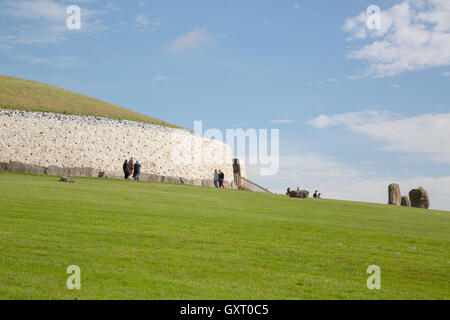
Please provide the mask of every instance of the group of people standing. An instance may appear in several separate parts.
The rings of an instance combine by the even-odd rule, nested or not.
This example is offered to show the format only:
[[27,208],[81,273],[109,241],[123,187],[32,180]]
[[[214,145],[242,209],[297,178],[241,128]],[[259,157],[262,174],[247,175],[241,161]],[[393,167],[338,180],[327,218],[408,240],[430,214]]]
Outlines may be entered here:
[[[125,160],[123,164],[123,168],[124,178],[138,181],[141,170],[141,165],[138,160],[137,162],[132,158],[129,160]],[[220,170],[216,169],[214,173],[214,184],[216,188],[226,188],[226,186],[224,180],[224,173]]]
[[125,179],[129,179],[138,181],[141,169],[141,165],[138,160],[137,162],[132,158],[129,160],[125,160],[123,164],[123,170]]
[[316,198],[321,199],[321,193],[318,193],[318,190],[315,190],[315,193],[313,194],[313,198]]
[[216,188],[226,188],[226,186],[224,182],[224,174],[221,170],[217,170],[217,168],[214,173],[214,184]]

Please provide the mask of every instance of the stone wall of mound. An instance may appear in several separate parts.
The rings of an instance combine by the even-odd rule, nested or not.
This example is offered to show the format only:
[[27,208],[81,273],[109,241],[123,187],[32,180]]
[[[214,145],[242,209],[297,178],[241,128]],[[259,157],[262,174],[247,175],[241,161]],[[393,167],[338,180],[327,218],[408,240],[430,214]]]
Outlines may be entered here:
[[211,185],[214,168],[224,171],[226,181],[233,181],[232,155],[229,146],[221,142],[205,138],[182,129],[176,129],[125,120],[115,120],[97,117],[34,112],[0,109],[0,163],[20,163],[16,167],[21,165],[41,167],[45,174],[59,174],[96,176],[100,171],[104,171],[108,177],[122,177],[122,165],[125,159],[132,157],[142,164],[142,177],[147,180],[186,183],[200,185]]

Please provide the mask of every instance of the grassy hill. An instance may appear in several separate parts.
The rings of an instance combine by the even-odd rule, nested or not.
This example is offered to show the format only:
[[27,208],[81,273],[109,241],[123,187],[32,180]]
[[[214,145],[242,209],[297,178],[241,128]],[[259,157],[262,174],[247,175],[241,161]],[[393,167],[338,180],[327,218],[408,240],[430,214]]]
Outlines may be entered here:
[[0,76],[0,107],[5,108],[32,111],[63,113],[78,115],[87,115],[98,116],[115,119],[124,119],[173,127],[177,126],[109,103],[60,88],[36,82],[5,76]]
[[[190,186],[89,178],[78,178],[76,184],[63,184],[55,177],[0,172],[0,299],[286,299],[450,299],[450,213],[375,204],[313,199],[308,200],[292,199],[284,196]],[[81,290],[70,291],[66,287],[66,269],[70,264],[81,267]],[[367,290],[368,265],[378,265],[381,269],[381,290]]]

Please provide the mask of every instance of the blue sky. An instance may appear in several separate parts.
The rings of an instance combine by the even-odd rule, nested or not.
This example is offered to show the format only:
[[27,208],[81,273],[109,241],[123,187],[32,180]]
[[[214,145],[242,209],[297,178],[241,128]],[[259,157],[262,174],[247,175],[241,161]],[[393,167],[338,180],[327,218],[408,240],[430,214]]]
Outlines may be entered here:
[[[5,0],[0,3],[0,73],[51,84],[101,99],[192,129],[194,120],[202,120],[204,128],[218,128],[224,132],[228,128],[280,128],[280,170],[277,176],[260,176],[256,167],[248,167],[250,179],[281,193],[289,186],[320,190],[325,197],[386,203],[388,183],[398,182],[404,195],[413,187],[423,186],[429,191],[433,208],[450,210],[450,5],[448,0],[308,1],[197,1],[109,1]],[[82,8],[82,30],[66,30],[66,6],[76,4]],[[381,30],[368,30],[365,24],[367,6],[375,4],[381,8]]]

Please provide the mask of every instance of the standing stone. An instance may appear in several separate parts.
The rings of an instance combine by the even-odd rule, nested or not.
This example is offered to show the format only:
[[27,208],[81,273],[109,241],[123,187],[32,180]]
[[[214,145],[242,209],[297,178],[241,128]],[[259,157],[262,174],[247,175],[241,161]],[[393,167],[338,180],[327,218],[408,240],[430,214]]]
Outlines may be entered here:
[[419,189],[412,189],[409,193],[411,204],[412,207],[428,209],[430,206],[430,202],[429,197],[427,191],[422,187],[417,188]]
[[400,206],[401,204],[401,194],[399,185],[392,183],[394,184],[390,184],[388,188],[388,194],[389,198],[388,200],[388,204],[393,205]]
[[410,207],[411,207],[411,203],[409,197],[407,196],[403,196],[401,200],[401,206]]

